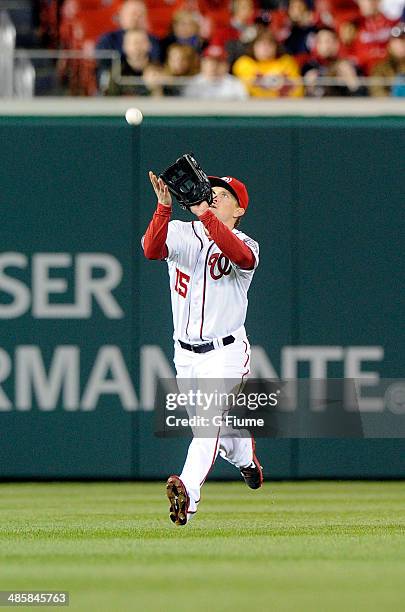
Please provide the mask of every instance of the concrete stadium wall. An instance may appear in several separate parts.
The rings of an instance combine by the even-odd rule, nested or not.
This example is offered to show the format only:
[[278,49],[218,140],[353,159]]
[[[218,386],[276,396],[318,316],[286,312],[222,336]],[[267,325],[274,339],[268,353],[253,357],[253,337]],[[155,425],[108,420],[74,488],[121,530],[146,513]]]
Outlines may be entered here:
[[[363,369],[391,379],[403,376],[405,354],[400,294],[404,244],[403,219],[405,117],[199,117],[147,116],[140,129],[127,126],[121,117],[107,116],[9,116],[0,118],[1,235],[0,270],[0,478],[161,478],[180,469],[188,441],[154,438],[150,396],[156,375],[172,370],[172,328],[166,264],[144,260],[139,243],[156,203],[146,176],[149,169],[160,171],[185,151],[193,151],[208,173],[237,176],[247,182],[252,203],[242,229],[261,243],[261,263],[251,288],[247,328],[258,362],[283,377],[287,347],[316,346],[322,355],[330,347],[341,347],[341,358],[329,363],[328,376],[351,375],[353,347],[363,347]],[[258,450],[268,475],[275,478],[358,477],[405,477],[405,442],[401,440],[258,440]],[[227,479],[235,475],[230,466],[218,461],[213,475]],[[88,289],[105,275],[110,299],[102,289],[92,297]],[[297,375],[308,376],[308,364],[301,363]],[[187,219],[185,212],[175,209],[177,217]]]

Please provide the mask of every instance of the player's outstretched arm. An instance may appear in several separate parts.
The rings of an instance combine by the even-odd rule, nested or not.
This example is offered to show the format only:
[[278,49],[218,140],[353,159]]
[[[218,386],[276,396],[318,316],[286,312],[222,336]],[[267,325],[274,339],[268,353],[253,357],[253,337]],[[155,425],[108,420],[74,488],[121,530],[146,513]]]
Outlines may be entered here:
[[[211,237],[224,254],[226,256],[241,269],[252,270],[255,265],[255,258],[251,249],[241,240],[223,223],[218,219],[209,207],[205,208],[202,203],[199,210],[196,213],[200,220],[208,231]],[[192,207],[195,209],[198,207]]]
[[168,228],[171,212],[172,199],[167,187],[163,180],[158,177],[151,171],[149,171],[149,178],[157,198],[157,208],[142,239],[142,245],[145,256],[149,259],[165,259],[168,255],[168,249],[166,243]]

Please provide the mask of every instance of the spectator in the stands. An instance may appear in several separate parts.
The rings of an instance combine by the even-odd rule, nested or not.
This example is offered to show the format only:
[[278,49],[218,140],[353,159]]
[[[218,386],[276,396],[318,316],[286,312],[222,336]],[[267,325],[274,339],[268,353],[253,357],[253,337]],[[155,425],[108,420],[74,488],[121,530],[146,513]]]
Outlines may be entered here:
[[231,17],[232,2],[229,0],[197,0],[198,9],[201,14],[200,31],[201,36],[206,40],[210,40],[217,29],[225,27],[229,24]]
[[231,19],[228,26],[219,28],[214,32],[210,42],[211,45],[223,47],[227,52],[229,61],[231,65],[241,56],[247,53],[249,46],[256,37],[258,33],[258,27],[255,23],[255,8],[253,0],[235,0],[233,6]]
[[165,76],[163,67],[159,64],[155,63],[149,63],[145,68],[143,72],[143,80],[146,87],[151,97],[161,97],[165,95]]
[[393,83],[381,84],[372,84],[370,88],[371,95],[381,97],[386,96],[405,97],[405,23],[400,23],[392,28],[391,35],[388,45],[388,56],[386,60],[377,64],[373,69],[371,73],[371,77],[376,77],[388,79],[392,79]]
[[361,67],[365,74],[369,73],[375,64],[385,59],[387,52],[387,46],[391,30],[396,21],[390,20],[381,13],[379,9],[379,0],[357,0],[361,16],[359,21],[357,33],[353,45],[353,50],[359,66]]
[[168,79],[168,83],[165,88],[165,96],[178,96],[183,95],[185,84],[174,82],[170,85],[170,77],[179,78],[183,78],[193,76],[197,74],[199,70],[199,56],[195,49],[187,45],[182,45],[174,42],[167,50],[167,56],[165,66],[165,74]]
[[[306,81],[306,95],[312,97],[337,96],[363,96],[367,95],[367,90],[361,83],[359,79],[361,75],[360,70],[351,62],[347,59],[340,58],[339,53],[339,39],[337,33],[332,29],[323,26],[316,34],[314,47],[311,58],[303,67],[302,73]],[[324,84],[319,78],[333,78],[341,80],[339,84]]]
[[314,0],[314,17],[315,21],[318,26],[327,26],[338,31],[341,23],[346,22],[353,22],[357,20],[359,16],[359,9],[356,0]]
[[250,55],[241,56],[235,63],[233,67],[233,72],[246,86],[250,95],[254,97],[298,97],[303,95],[303,91],[298,64],[293,57],[282,52],[270,31],[260,33],[253,42]]
[[229,73],[229,65],[227,55],[223,47],[211,45],[204,50],[201,60],[201,68],[199,74],[191,78],[189,84],[185,87],[184,95],[190,98],[207,99],[214,99],[243,100],[248,97],[247,91],[241,81],[237,78]]
[[[116,50],[123,56],[123,42],[125,31],[135,29],[141,29],[148,30],[148,22],[147,9],[145,3],[141,0],[125,0],[122,5],[118,16],[119,24],[119,29],[105,33],[97,40],[96,47],[97,50]],[[150,45],[150,57],[152,61],[161,61],[160,43],[158,39],[150,34],[148,34]]]
[[123,49],[124,55],[121,61],[121,71],[118,75],[111,71],[107,88],[106,95],[115,96],[144,96],[149,95],[149,91],[143,83],[128,84],[119,82],[121,77],[142,77],[145,69],[150,62],[150,50],[151,44],[147,32],[142,29],[133,29],[125,31],[123,42]]
[[340,23],[336,30],[338,34],[340,44],[339,47],[339,57],[349,59],[352,63],[357,64],[356,51],[355,43],[357,34],[357,27],[356,22],[349,21],[345,21]]
[[151,33],[160,39],[161,39],[168,35],[174,13],[182,8],[185,0],[144,0],[148,10],[148,20]]
[[296,57],[297,61],[303,62],[311,51],[314,41],[316,30],[313,11],[309,7],[306,0],[290,0],[288,7],[288,32],[283,41],[283,45],[287,53],[295,56],[299,56],[300,60]]
[[192,47],[199,55],[203,47],[204,42],[200,35],[200,23],[199,21],[200,15],[196,12],[185,10],[181,10],[174,13],[172,22],[171,33],[161,41],[162,55],[166,60],[167,55],[167,51],[170,46],[175,43]]
[[196,75],[199,69],[199,56],[195,49],[188,45],[184,45],[177,43],[173,43],[168,49],[165,67],[168,74],[179,77]]

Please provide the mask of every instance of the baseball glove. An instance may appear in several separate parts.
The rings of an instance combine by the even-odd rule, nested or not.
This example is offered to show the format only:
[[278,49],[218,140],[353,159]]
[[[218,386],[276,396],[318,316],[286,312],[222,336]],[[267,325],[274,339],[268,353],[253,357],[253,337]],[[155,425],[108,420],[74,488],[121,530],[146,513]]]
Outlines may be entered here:
[[212,188],[209,180],[207,176],[192,154],[185,154],[159,175],[166,183],[170,192],[177,200],[180,206],[184,209],[189,210],[191,206],[196,205],[206,200],[210,206],[212,202]]

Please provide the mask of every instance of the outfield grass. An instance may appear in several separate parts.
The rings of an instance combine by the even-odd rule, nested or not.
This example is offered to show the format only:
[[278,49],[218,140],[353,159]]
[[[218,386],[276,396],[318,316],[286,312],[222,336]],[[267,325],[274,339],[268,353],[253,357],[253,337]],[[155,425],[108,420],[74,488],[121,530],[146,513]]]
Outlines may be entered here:
[[259,491],[250,491],[242,483],[206,483],[199,512],[186,528],[176,527],[169,522],[163,484],[151,483],[0,484],[0,589],[70,590],[72,610],[122,610],[192,612],[292,610],[296,611],[399,611],[405,608],[405,483],[382,483],[268,483]]

